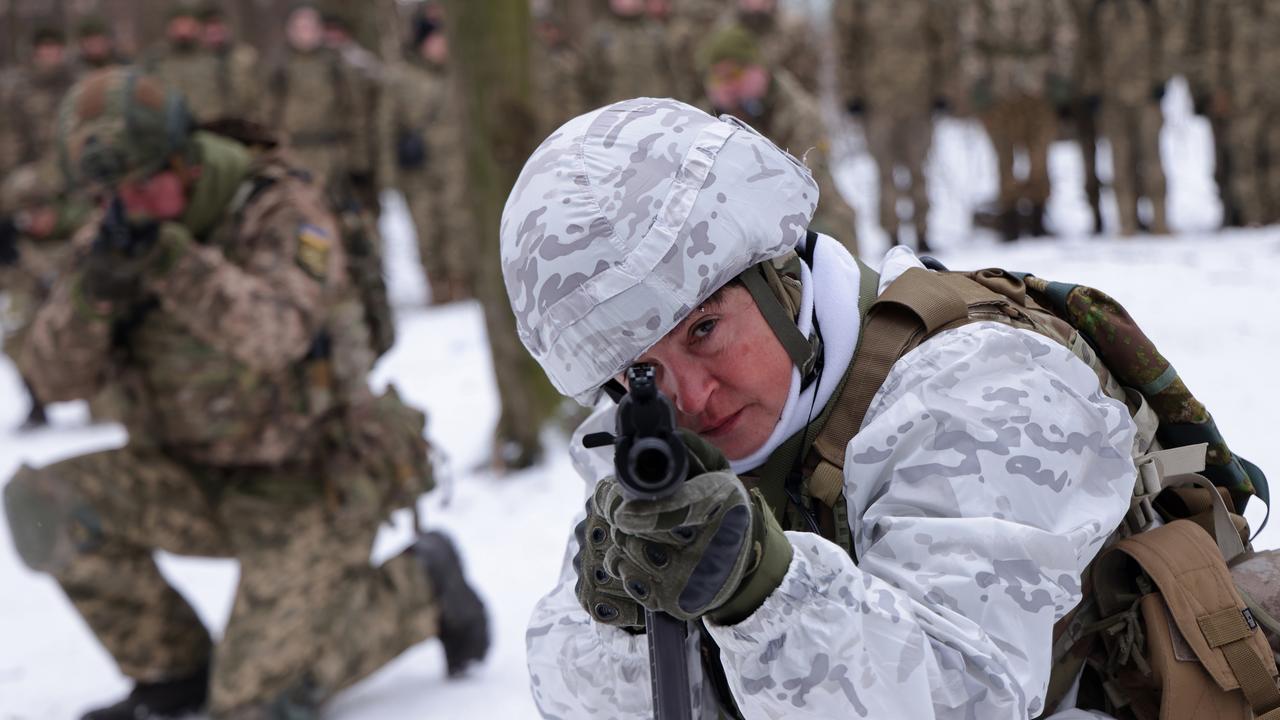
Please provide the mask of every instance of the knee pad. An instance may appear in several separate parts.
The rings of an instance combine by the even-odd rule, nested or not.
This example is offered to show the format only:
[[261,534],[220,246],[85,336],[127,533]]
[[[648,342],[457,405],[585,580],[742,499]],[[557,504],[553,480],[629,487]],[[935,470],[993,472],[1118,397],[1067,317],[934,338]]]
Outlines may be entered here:
[[41,487],[55,481],[43,472],[23,466],[13,477],[4,489],[4,506],[9,528],[18,555],[29,568],[36,571],[55,574],[69,563],[72,558],[98,544],[101,534],[91,513],[79,511],[58,499],[55,494]]

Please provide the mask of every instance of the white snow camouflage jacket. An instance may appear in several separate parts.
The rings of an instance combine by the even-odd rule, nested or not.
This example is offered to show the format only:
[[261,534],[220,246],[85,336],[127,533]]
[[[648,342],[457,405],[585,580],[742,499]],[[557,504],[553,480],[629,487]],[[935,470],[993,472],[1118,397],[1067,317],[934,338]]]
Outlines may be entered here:
[[[898,361],[873,401],[861,430],[846,450],[845,491],[857,562],[836,545],[812,533],[787,532],[795,554],[781,585],[751,617],[732,627],[705,622],[716,643],[736,705],[746,718],[1002,719],[1035,717],[1043,711],[1053,624],[1081,600],[1080,575],[1128,509],[1135,475],[1131,454],[1135,431],[1124,405],[1104,395],[1092,370],[1063,347],[1040,335],[994,323],[975,323],[937,335]],[[527,633],[527,657],[534,699],[545,718],[652,718],[647,639],[592,621],[575,598],[572,558],[577,549],[571,533],[558,585],[536,605]],[[574,461],[590,492],[598,480],[612,471],[610,450],[582,450],[581,434],[614,426],[612,407],[586,421],[572,442]],[[697,632],[689,633],[695,717],[715,718],[723,711],[697,660]],[[909,253],[891,252],[881,272],[881,290],[916,260]],[[815,304],[820,321],[835,299],[850,295],[816,278]],[[856,298],[857,274],[851,261],[839,268]],[[1055,714],[1054,720],[1101,717],[1077,709]],[[849,359],[826,357],[842,375]],[[847,310],[848,325],[857,327],[856,310]]]

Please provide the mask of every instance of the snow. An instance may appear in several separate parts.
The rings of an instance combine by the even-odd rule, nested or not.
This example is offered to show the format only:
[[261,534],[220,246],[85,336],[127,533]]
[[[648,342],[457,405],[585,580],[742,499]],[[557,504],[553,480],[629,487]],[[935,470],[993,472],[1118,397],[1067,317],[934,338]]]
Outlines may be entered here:
[[[1161,142],[1169,174],[1171,224],[1180,234],[1167,238],[1122,239],[1082,236],[1087,215],[1080,183],[1080,156],[1075,144],[1057,143],[1050,158],[1055,190],[1048,221],[1063,237],[1000,246],[989,233],[970,231],[969,208],[995,193],[991,148],[978,125],[947,119],[938,126],[931,171],[938,257],[951,268],[1004,267],[1103,288],[1124,304],[1210,408],[1233,448],[1280,479],[1280,445],[1273,436],[1280,392],[1271,370],[1280,354],[1274,267],[1280,264],[1280,229],[1214,232],[1220,210],[1213,195],[1211,147],[1206,122],[1189,114],[1184,88],[1176,85],[1166,98],[1167,125]],[[569,466],[564,437],[548,431],[548,461],[529,471],[499,478],[487,470],[490,430],[498,412],[479,308],[474,302],[429,309],[421,305],[426,294],[402,201],[390,195],[384,220],[392,296],[399,310],[399,343],[379,364],[371,381],[376,388],[393,381],[405,398],[430,413],[428,434],[448,465],[442,488],[420,502],[427,525],[448,530],[458,541],[471,575],[489,604],[495,643],[489,660],[464,680],[445,682],[443,656],[436,640],[423,643],[334,700],[325,712],[332,719],[535,717],[524,666],[524,627],[534,603],[554,582],[573,515],[581,506],[584,490]],[[129,686],[51,579],[29,572],[17,559],[6,527],[0,527],[0,720],[74,718],[88,708],[126,693]],[[120,446],[127,438],[119,427],[90,425],[83,403],[56,405],[51,429],[21,434],[12,430],[26,414],[26,398],[10,362],[0,359],[0,484],[22,463],[41,465],[88,451]],[[234,561],[161,556],[161,569],[192,602],[216,635],[228,617],[237,570]],[[851,156],[842,166],[839,181],[859,212],[865,256],[877,257],[885,241],[874,222],[877,205],[874,168],[865,156]],[[411,536],[406,512],[382,533],[373,554],[375,561],[397,552]],[[1280,547],[1279,520],[1256,541],[1260,548]]]

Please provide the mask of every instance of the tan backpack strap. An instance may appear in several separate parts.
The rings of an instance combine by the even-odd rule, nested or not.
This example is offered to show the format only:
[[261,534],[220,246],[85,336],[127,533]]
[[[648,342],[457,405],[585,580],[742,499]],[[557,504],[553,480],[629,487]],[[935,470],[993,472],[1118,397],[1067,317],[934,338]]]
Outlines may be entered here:
[[859,342],[843,393],[814,444],[822,459],[838,467],[843,466],[845,448],[860,428],[872,400],[896,362],[923,339],[945,326],[968,318],[968,306],[954,290],[936,281],[937,274],[920,268],[911,268],[892,283],[869,308],[862,326]]

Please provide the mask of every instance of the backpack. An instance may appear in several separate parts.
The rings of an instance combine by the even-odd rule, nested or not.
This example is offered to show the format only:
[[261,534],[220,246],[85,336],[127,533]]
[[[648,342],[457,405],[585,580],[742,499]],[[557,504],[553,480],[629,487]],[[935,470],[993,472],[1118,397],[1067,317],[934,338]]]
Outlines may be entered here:
[[1102,391],[1126,404],[1138,428],[1137,481],[1130,512],[1083,575],[1083,602],[1054,626],[1053,668],[1043,717],[1052,714],[1078,684],[1078,706],[1105,711],[1125,720],[1280,719],[1280,688],[1277,684],[1276,651],[1280,651],[1280,583],[1280,552],[1252,552],[1242,509],[1252,496],[1269,505],[1267,479],[1257,467],[1231,452],[1211,416],[1119,303],[1098,290],[995,269],[963,273],[912,268],[876,296],[879,277],[860,261],[862,330],[855,356],[835,398],[816,423],[816,438],[803,459],[805,482],[795,472],[784,482],[787,499],[773,498],[772,508],[785,508],[784,526],[799,527],[802,522],[855,555],[843,492],[843,453],[895,362],[935,334],[973,322],[992,321],[1029,330],[1061,342],[1097,373]]

